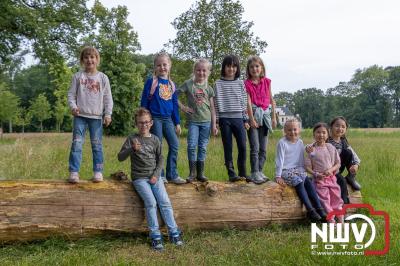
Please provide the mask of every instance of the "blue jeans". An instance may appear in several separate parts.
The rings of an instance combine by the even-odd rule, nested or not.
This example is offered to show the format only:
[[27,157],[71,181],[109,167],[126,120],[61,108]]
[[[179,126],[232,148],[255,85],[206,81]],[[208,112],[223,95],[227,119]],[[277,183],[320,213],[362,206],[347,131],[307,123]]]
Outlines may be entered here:
[[103,130],[102,123],[102,119],[93,119],[79,116],[75,116],[73,120],[73,136],[70,154],[69,159],[69,172],[79,172],[82,158],[82,149],[85,138],[86,126],[89,130],[92,150],[93,164],[93,172],[103,172],[103,160],[102,137]]
[[156,239],[161,237],[161,233],[159,229],[159,225],[157,217],[157,204],[159,207],[162,218],[167,226],[169,234],[174,236],[180,233],[174,218],[172,206],[165,188],[164,183],[159,177],[157,183],[153,185],[148,182],[148,179],[137,179],[132,181],[133,186],[143,201],[145,209],[147,222],[150,232],[150,239]]
[[[175,127],[171,118],[172,117],[163,117],[153,116],[153,125],[150,131],[159,138],[159,139],[162,144],[163,135],[168,143],[169,150],[168,148],[168,153],[166,167],[166,176],[167,180],[175,179],[178,177],[177,168],[177,161],[179,145],[179,141],[175,131]],[[164,169],[161,174],[161,176],[164,176]]]
[[[189,122],[189,129],[187,139],[187,152],[189,161],[205,161],[207,148],[208,143],[210,134],[211,122]],[[198,148],[197,157],[196,159],[196,151]]]
[[268,132],[268,128],[265,126],[261,126],[258,128],[250,128],[248,131],[248,136],[250,144],[250,156],[251,172],[253,173],[258,172],[262,172],[266,159],[266,147],[268,142],[268,138],[267,136]]

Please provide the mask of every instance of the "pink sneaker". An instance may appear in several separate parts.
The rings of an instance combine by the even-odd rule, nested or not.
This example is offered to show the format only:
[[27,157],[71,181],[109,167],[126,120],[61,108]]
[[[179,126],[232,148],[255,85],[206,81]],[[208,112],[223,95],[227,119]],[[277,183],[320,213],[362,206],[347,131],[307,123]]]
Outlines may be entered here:
[[103,180],[103,176],[101,172],[96,172],[95,171],[94,176],[92,179],[93,182],[95,183],[102,182]]
[[78,172],[70,172],[70,174],[68,180],[69,183],[75,184],[79,182],[79,177]]

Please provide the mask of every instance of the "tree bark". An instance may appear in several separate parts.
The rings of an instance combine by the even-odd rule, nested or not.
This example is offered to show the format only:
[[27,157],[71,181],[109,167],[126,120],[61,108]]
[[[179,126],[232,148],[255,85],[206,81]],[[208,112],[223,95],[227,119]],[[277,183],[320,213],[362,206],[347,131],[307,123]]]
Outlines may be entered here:
[[[72,239],[110,232],[143,232],[147,231],[143,204],[129,182],[109,181],[98,183],[83,181],[75,185],[69,184],[63,181],[52,181],[48,180],[34,181],[9,180],[0,182],[0,243],[16,241],[27,241],[46,238],[52,236],[64,236]],[[176,220],[178,224],[183,230],[192,229],[217,230],[215,229],[234,228],[247,229],[266,226],[272,223],[295,223],[305,219],[305,211],[302,207],[294,189],[287,186],[283,187],[273,182],[260,185],[241,183],[208,182],[207,184],[197,183],[178,186],[173,184],[166,185],[173,207]],[[351,203],[361,203],[362,199],[360,192],[351,192]]]

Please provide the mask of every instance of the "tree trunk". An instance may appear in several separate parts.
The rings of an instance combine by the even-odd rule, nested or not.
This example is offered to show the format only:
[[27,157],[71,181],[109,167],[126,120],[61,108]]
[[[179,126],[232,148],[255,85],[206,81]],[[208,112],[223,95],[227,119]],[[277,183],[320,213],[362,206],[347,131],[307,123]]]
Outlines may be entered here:
[[43,133],[43,125],[42,121],[40,121],[40,125],[41,133]]
[[9,133],[12,133],[12,122],[13,121],[9,120]]
[[[143,232],[147,231],[143,204],[129,182],[107,181],[100,183],[96,183],[82,181],[75,185],[69,184],[64,181],[36,180],[23,181],[19,180],[0,181],[0,243],[15,241],[26,241],[45,238],[51,236],[62,236],[70,238],[84,237],[109,232]],[[173,207],[177,223],[183,230],[190,229],[214,230],[234,227],[244,229],[266,226],[272,223],[295,223],[305,219],[305,212],[301,205],[294,189],[287,186],[283,187],[273,182],[260,185],[241,183],[234,183],[210,182],[206,184],[197,183],[178,186],[173,184],[166,185]],[[351,192],[351,203],[360,203],[362,199],[360,192]]]

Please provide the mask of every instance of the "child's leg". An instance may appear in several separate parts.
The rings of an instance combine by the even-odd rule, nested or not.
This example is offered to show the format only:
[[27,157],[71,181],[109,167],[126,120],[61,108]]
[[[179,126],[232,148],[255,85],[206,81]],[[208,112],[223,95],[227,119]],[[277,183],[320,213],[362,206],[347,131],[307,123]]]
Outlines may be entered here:
[[209,140],[210,135],[211,123],[209,122],[202,122],[204,123],[199,123],[199,129],[198,148],[197,161],[205,161],[206,157],[207,147]]
[[322,180],[316,181],[316,191],[320,201],[328,214],[334,209],[331,206],[330,201],[329,184],[326,184],[326,178],[325,178]]
[[336,173],[337,183],[340,187],[340,191],[341,197],[344,203],[346,204],[350,203],[348,195],[348,192],[347,183],[345,179],[342,175],[338,173],[337,175]]
[[[161,233],[159,229],[159,226],[157,218],[157,203],[150,184],[147,179],[137,179],[132,181],[134,187],[137,192],[141,198],[143,200],[146,214],[146,218],[150,233],[150,239],[161,239]],[[161,179],[159,179],[158,182],[163,183]]]
[[336,182],[336,176],[334,175],[330,176],[332,177],[325,178],[329,180],[329,186],[330,200],[331,206],[333,210],[341,210],[343,206],[343,201],[341,198],[340,188],[338,184]]
[[90,136],[92,150],[93,164],[93,171],[96,172],[102,172],[103,170],[103,158],[102,139],[103,129],[102,124],[102,120],[100,119],[87,119]]
[[323,208],[321,204],[320,200],[317,194],[316,190],[309,177],[306,177],[304,182],[304,186],[308,196],[313,206],[317,209]]
[[72,142],[69,159],[69,171],[72,172],[79,172],[82,158],[82,149],[85,137],[86,127],[86,119],[82,117],[76,116],[73,119],[73,133]]
[[262,126],[257,129],[258,130],[259,146],[258,161],[259,159],[259,171],[262,172],[263,172],[263,168],[266,160],[266,152],[268,141],[268,129],[266,126]]
[[171,118],[164,118],[163,121],[162,130],[168,144],[168,151],[166,167],[166,178],[169,180],[177,179],[179,176],[177,172],[177,161],[179,145],[179,141],[175,131],[175,127],[173,123]]
[[188,132],[187,141],[187,147],[188,161],[196,161],[196,154],[197,144],[199,140],[199,134],[200,128],[197,123],[191,122],[189,122]]
[[246,130],[244,127],[243,120],[239,118],[235,119],[232,119],[232,132],[236,140],[238,151],[238,157],[237,161],[238,169],[238,173],[240,177],[247,177],[246,168]]
[[219,124],[221,132],[221,137],[223,144],[225,165],[228,171],[228,176],[235,179],[238,178],[235,173],[233,165],[232,150],[232,129],[231,120],[227,118],[220,118],[219,120]]
[[347,171],[350,167],[353,160],[353,155],[351,151],[347,149],[342,149],[342,150],[340,154],[341,166],[339,170],[339,173],[342,173],[346,167]]
[[260,167],[259,164],[259,150],[260,146],[259,139],[259,130],[255,128],[250,128],[248,131],[248,137],[250,145],[250,158],[251,172],[252,174],[258,172]]
[[295,186],[295,188],[296,192],[301,201],[305,206],[307,210],[308,211],[309,211],[314,208],[313,207],[310,200],[306,190],[305,188],[305,184],[306,183],[302,182]]
[[169,234],[172,235],[179,234],[179,231],[176,223],[175,220],[171,203],[163,182],[159,179],[156,184],[152,185],[150,185],[151,189],[151,193],[155,198],[159,207],[161,215],[166,225],[167,225]]
[[[162,146],[163,137],[162,122],[162,118],[155,116],[153,116],[153,125],[150,130],[151,134],[153,134],[159,138],[160,142]],[[165,178],[164,167],[163,168],[161,174],[161,178],[163,179]]]

